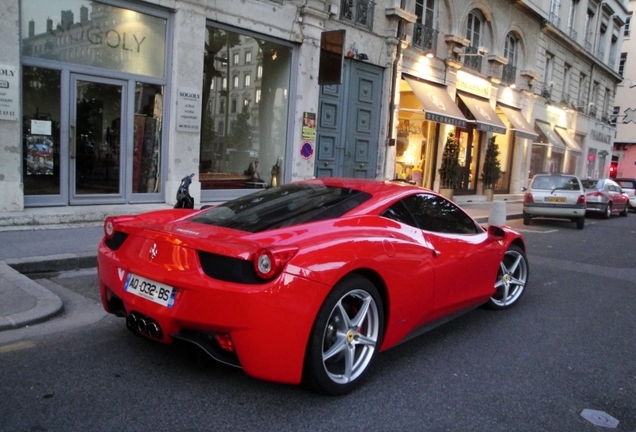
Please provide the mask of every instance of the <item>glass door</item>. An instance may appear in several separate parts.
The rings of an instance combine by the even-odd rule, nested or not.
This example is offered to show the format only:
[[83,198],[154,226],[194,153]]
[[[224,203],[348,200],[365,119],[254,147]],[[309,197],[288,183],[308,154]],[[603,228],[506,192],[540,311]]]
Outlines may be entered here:
[[125,124],[124,96],[126,92],[127,82],[123,81],[79,75],[71,75],[71,107],[69,144],[70,192],[70,204],[78,204],[95,202],[106,203],[122,202],[123,198],[125,166],[122,162]]

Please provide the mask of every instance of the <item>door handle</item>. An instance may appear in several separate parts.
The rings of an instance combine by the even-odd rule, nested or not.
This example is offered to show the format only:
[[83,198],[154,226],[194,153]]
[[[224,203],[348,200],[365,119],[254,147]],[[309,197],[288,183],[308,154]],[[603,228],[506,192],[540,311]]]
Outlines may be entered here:
[[73,125],[71,125],[70,128],[71,129],[69,137],[69,149],[70,157],[71,159],[75,159],[76,155],[76,139],[75,141],[76,133],[76,127]]

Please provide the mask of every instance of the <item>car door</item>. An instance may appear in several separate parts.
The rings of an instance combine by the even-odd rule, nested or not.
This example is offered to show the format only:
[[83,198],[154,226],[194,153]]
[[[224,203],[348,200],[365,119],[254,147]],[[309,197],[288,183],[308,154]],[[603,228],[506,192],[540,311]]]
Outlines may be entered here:
[[499,266],[501,252],[497,244],[490,241],[485,231],[479,226],[460,207],[440,196],[426,193],[422,193],[406,198],[404,202],[433,249],[433,265],[435,277],[435,285],[433,318],[440,317],[486,300],[492,295]]

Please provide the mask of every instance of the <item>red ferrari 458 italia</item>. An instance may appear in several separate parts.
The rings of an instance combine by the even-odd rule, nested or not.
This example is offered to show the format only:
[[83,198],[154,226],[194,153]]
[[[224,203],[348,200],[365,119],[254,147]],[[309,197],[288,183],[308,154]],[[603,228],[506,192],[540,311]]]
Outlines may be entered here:
[[529,272],[522,235],[506,227],[491,226],[485,229],[452,202],[434,192],[403,183],[350,179],[324,178],[286,184],[261,191],[203,210],[161,210],[134,216],[108,217],[105,222],[105,234],[98,251],[98,271],[102,303],[107,311],[125,318],[128,329],[165,344],[178,340],[195,344],[216,360],[242,369],[250,376],[283,383],[304,383],[314,390],[329,394],[344,394],[364,380],[377,354],[461,313],[483,304],[495,309],[506,309],[518,302],[528,282]]

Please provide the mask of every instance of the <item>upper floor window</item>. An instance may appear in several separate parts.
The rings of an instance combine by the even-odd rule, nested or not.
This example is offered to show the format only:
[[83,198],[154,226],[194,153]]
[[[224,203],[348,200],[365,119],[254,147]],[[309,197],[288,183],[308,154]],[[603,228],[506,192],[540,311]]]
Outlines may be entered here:
[[479,47],[482,45],[482,37],[485,20],[482,14],[478,10],[474,10],[469,13],[467,24],[466,37],[469,41],[469,45],[465,50],[466,54],[472,55],[464,57],[464,65],[477,71],[481,71],[482,57],[477,55]]
[[233,77],[233,87],[231,88],[235,89],[239,88],[239,76],[237,75]]
[[518,49],[518,39],[514,34],[510,33],[506,36],[504,50],[504,57],[508,58],[508,63],[503,67],[502,78],[502,83],[507,84],[514,84],[516,80],[516,76]]
[[554,64],[554,57],[551,53],[547,53],[546,55],[544,75],[544,86],[542,96],[549,99],[551,96],[553,85],[552,79]]
[[555,26],[559,27],[560,23],[559,13],[560,11],[560,0],[551,0],[550,11],[549,19]]
[[627,17],[626,16],[626,21],[624,27],[624,36],[628,36],[630,35],[631,27],[631,21],[632,13],[631,11]]
[[233,65],[239,65],[240,61],[240,57],[239,53],[234,53],[233,56]]
[[576,25],[576,11],[579,0],[570,0],[570,5],[568,13],[568,28],[567,30],[569,35],[572,39],[577,40],[578,35],[575,29]]
[[562,97],[562,101],[566,103],[566,104],[569,103],[570,97],[569,95],[570,87],[571,66],[567,64],[564,67],[563,86]]
[[627,52],[622,52],[620,58],[618,72],[621,76],[624,76],[625,68],[627,57]]
[[250,64],[252,60],[252,53],[253,52],[249,51],[245,53],[245,64]]
[[373,22],[374,7],[375,3],[371,0],[341,0],[340,17],[341,20],[350,22],[356,26],[372,30]]
[[246,74],[244,77],[244,87],[246,88],[250,87],[251,83],[251,76],[250,74]]
[[470,47],[474,47],[476,48],[481,45],[482,33],[483,22],[484,22],[483,16],[480,12],[476,11],[472,11],[468,16],[468,20],[466,37],[470,42]]
[[417,17],[417,21],[414,25],[413,45],[426,50],[434,51],[437,44],[437,37],[438,33],[435,27],[435,0],[416,0],[415,11]]

